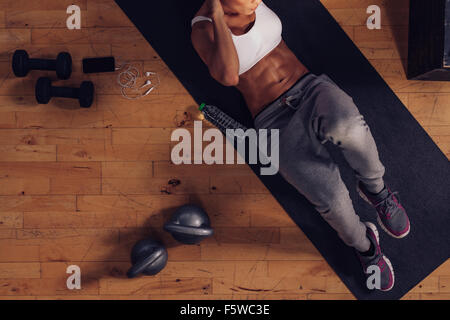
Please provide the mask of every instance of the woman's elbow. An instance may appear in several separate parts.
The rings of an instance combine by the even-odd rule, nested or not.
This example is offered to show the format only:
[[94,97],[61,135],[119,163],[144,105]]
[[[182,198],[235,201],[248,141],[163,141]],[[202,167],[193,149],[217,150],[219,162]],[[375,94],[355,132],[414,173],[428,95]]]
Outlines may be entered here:
[[221,77],[220,81],[223,85],[228,86],[237,86],[239,83],[239,77],[237,74],[233,74],[231,75],[226,75],[222,77]]
[[220,83],[225,86],[236,86],[239,82],[239,75],[235,72],[212,67],[209,68],[210,74],[214,79]]

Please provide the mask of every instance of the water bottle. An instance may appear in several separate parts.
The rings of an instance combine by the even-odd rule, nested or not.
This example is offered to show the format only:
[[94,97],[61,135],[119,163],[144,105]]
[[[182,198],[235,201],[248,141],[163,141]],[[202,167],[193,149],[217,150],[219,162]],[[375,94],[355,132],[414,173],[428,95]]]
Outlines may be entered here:
[[[245,143],[246,133],[247,127],[235,120],[215,106],[202,103],[199,107],[199,109],[203,114],[207,120],[218,128],[225,136],[231,143],[234,143],[231,138],[226,134],[226,130],[230,129],[234,130],[242,128],[243,132],[235,132],[234,136],[235,136],[240,143]],[[260,159],[264,159],[264,164],[268,163],[267,155],[261,152],[259,154]],[[252,145],[257,150],[259,149],[258,142],[256,141]],[[244,152],[242,155],[238,148],[238,153],[245,159],[245,150],[241,150]]]
[[208,121],[214,125],[226,136],[226,129],[241,129],[246,132],[247,128],[246,127],[234,119],[232,118],[215,106],[209,105],[202,103],[199,108],[199,109],[203,114]]

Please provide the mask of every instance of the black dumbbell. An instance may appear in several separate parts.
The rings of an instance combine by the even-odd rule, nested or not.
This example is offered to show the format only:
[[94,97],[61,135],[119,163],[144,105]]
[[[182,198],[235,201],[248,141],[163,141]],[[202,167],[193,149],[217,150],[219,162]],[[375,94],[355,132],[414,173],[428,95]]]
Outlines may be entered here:
[[18,77],[25,77],[30,70],[49,70],[56,71],[58,78],[66,80],[70,77],[72,70],[72,60],[70,54],[66,52],[59,53],[56,59],[30,59],[27,52],[24,50],[15,50],[12,61],[12,66],[14,74]]
[[47,104],[52,97],[74,98],[79,100],[79,103],[82,108],[89,108],[93,102],[94,94],[94,84],[90,81],[86,81],[82,82],[80,88],[62,87],[55,87],[51,85],[51,80],[46,77],[42,77],[38,79],[35,89],[35,93],[36,99],[39,104]]
[[185,244],[196,244],[200,242],[205,238],[213,235],[213,230],[210,225],[210,221],[206,212],[201,208],[195,205],[187,204],[179,207],[164,226],[164,230],[170,233],[178,241]]
[[127,274],[128,278],[133,278],[142,273],[146,275],[155,275],[158,273],[166,266],[168,258],[168,254],[166,248],[160,243],[151,239],[147,239],[139,241],[135,244],[133,248],[131,253],[131,257],[132,267],[128,270]]

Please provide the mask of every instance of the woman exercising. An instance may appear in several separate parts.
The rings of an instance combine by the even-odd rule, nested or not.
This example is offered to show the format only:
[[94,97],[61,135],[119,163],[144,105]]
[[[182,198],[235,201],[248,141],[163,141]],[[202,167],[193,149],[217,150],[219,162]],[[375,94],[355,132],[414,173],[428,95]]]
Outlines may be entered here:
[[406,212],[395,195],[383,181],[385,169],[380,161],[376,145],[369,128],[352,99],[325,74],[317,75],[310,72],[297,58],[282,39],[282,24],[278,16],[260,0],[206,0],[192,21],[192,43],[198,54],[208,67],[212,77],[225,86],[235,86],[242,94],[253,117],[256,129],[280,129],[280,174],[311,202],[324,219],[336,230],[340,238],[348,245],[355,248],[366,275],[368,266],[377,265],[381,272],[381,290],[388,291],[394,286],[394,270],[389,260],[380,249],[378,231],[373,223],[361,222],[353,207],[349,192],[341,178],[338,166],[332,159],[323,144],[328,141],[338,146],[354,171],[358,181],[357,188],[360,195],[376,209],[380,226],[390,235],[396,238],[403,238],[409,233],[410,225]]

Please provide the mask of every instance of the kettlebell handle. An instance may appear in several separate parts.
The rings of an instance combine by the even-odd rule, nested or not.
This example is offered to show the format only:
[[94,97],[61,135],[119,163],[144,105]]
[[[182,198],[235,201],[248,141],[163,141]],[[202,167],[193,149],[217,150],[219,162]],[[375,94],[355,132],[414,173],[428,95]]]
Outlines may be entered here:
[[213,229],[208,227],[194,227],[184,226],[170,222],[166,224],[165,223],[164,227],[167,231],[172,233],[172,232],[195,236],[211,236],[213,233]]
[[138,261],[128,270],[127,274],[128,278],[133,278],[144,271],[147,267],[152,264],[160,257],[164,254],[164,249],[160,247],[147,257],[143,259]]

